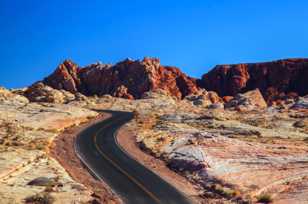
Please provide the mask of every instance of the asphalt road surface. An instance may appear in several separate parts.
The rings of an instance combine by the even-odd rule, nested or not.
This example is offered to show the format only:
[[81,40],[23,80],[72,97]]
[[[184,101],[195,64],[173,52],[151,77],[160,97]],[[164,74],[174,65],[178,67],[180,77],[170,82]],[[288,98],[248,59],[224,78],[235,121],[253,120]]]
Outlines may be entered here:
[[86,129],[77,136],[75,143],[75,149],[78,156],[81,160],[95,176],[109,185],[115,193],[119,195],[126,204],[187,204],[192,202],[187,197],[157,175],[139,163],[131,157],[118,145],[116,137],[117,131],[121,126],[133,118],[133,114],[128,112],[119,112],[109,111],[113,116]]

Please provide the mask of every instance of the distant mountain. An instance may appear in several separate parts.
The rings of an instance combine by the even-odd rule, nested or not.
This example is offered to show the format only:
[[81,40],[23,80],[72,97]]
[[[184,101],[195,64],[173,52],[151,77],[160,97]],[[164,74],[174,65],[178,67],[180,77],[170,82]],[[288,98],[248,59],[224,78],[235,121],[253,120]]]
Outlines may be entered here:
[[199,80],[199,85],[208,90],[216,91],[221,96],[230,96],[240,93],[259,88],[263,96],[269,101],[283,96],[289,94],[297,95],[297,94],[302,96],[308,94],[308,59],[285,59],[271,62],[227,65],[219,65],[206,74],[203,75],[201,80]]
[[113,96],[134,99],[140,99],[144,93],[148,91],[154,91],[160,89],[164,89],[167,93],[180,99],[197,91],[196,79],[187,76],[176,67],[162,66],[157,58],[145,58],[141,61],[137,60],[133,61],[129,59],[125,60],[114,65],[101,64],[99,63],[80,68],[70,60],[65,61],[59,65],[55,72],[43,80],[43,83],[57,89],[63,89],[73,93],[80,92],[86,95],[100,95],[109,94]]
[[128,59],[113,65],[97,63],[81,68],[70,60],[66,60],[61,64],[57,68],[53,73],[41,82],[56,89],[63,89],[70,92],[75,93],[79,92],[85,95],[100,95],[109,94],[113,96],[131,99],[137,99],[142,98],[143,94],[148,91],[154,91],[160,89],[164,90],[170,95],[180,99],[195,93],[201,88],[211,91],[215,91],[221,96],[231,96],[251,90],[259,88],[263,96],[269,101],[289,95],[304,95],[308,94],[308,59],[288,59],[262,63],[257,63],[226,65],[219,65],[207,73],[203,75],[201,79],[196,79],[188,76],[175,67],[161,65],[159,60],[155,58],[145,58],[141,61],[137,60],[135,61]]

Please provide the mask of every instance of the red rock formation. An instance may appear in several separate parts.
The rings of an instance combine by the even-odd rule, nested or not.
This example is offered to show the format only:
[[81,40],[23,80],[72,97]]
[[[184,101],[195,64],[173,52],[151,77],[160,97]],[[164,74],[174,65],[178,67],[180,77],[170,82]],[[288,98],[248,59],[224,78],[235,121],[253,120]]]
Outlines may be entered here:
[[154,58],[145,58],[141,61],[133,61],[128,59],[113,66],[102,64],[93,64],[79,70],[77,66],[70,61],[66,61],[58,67],[56,71],[50,76],[45,79],[44,83],[56,89],[64,89],[74,93],[78,91],[86,95],[100,95],[109,94],[117,97],[121,97],[131,99],[139,99],[146,91],[164,90],[169,94],[180,99],[197,91],[196,80],[182,73],[178,68],[165,66],[160,65],[159,60]]
[[118,97],[129,99],[134,99],[134,97],[130,94],[128,93],[128,89],[124,86],[122,85],[118,87],[113,95],[113,96]]
[[222,98],[225,103],[227,103],[233,99],[235,98],[232,96],[225,96]]
[[221,65],[217,66],[207,74],[203,75],[202,79],[198,80],[198,86],[195,79],[190,77],[181,72],[177,67],[161,66],[159,60],[154,58],[145,58],[141,61],[134,61],[128,59],[114,65],[99,64],[93,64],[81,69],[71,61],[67,60],[57,68],[55,72],[48,77],[44,79],[44,83],[56,89],[63,89],[74,93],[79,92],[85,95],[100,95],[109,94],[118,97],[133,99],[141,98],[144,93],[150,91],[163,90],[169,95],[181,99],[188,95],[196,93],[200,87],[210,91],[215,91],[221,96],[233,96],[238,93],[242,93],[259,88],[265,99],[269,102],[280,99],[284,100],[287,98],[300,96],[308,94],[308,86],[306,81],[308,80],[308,59],[292,59],[280,60],[272,62],[251,64]]
[[199,81],[201,86],[206,89],[216,91],[221,96],[236,95],[237,93],[241,93],[258,88],[259,88],[265,98],[269,101],[279,98],[290,92],[294,92],[300,95],[304,95],[308,94],[308,87],[307,83],[308,77],[308,59],[288,59],[284,60],[280,60],[271,62],[263,63],[229,65],[221,65],[217,66],[207,74],[203,75],[202,79]]
[[44,83],[56,89],[63,89],[71,92],[74,93],[78,92],[79,87],[80,85],[80,81],[78,75],[79,69],[76,64],[69,60],[65,60],[62,64],[60,64],[53,74],[43,80]]

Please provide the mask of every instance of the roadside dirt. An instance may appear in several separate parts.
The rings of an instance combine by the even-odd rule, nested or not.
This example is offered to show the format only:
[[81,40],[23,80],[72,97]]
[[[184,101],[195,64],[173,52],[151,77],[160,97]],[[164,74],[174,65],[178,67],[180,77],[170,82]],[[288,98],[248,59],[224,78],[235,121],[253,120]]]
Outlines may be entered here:
[[[102,203],[113,204],[119,204],[123,202],[113,193],[109,186],[93,177],[75,154],[74,145],[75,136],[84,129],[100,121],[108,118],[111,114],[102,114],[97,117],[84,124],[70,128],[66,130],[54,140],[50,147],[50,151],[49,154],[59,162],[66,170],[74,180],[81,183],[94,192],[93,195],[93,199]],[[202,203],[201,199],[198,195],[197,187],[188,182],[185,178],[172,171],[166,166],[164,162],[151,156],[152,155],[147,154],[141,150],[136,142],[135,133],[126,126],[124,126],[119,130],[117,139],[119,143],[123,148],[126,151],[135,159],[174,186],[179,190],[184,193],[195,203]]]
[[112,191],[108,185],[98,180],[90,174],[86,167],[82,164],[77,156],[76,156],[74,148],[74,141],[77,134],[87,127],[88,127],[100,121],[110,117],[110,114],[102,114],[97,117],[84,124],[82,124],[79,126],[73,127],[66,130],[54,140],[50,148],[50,155],[54,158],[63,166],[73,179],[89,188],[93,192],[92,196],[94,200],[98,201],[99,203],[114,204],[118,204],[123,203]]
[[135,135],[131,129],[126,126],[124,126],[119,130],[117,138],[119,145],[121,145],[125,151],[127,151],[130,156],[145,166],[150,169],[155,173],[174,186],[180,191],[187,195],[194,203],[202,203],[202,199],[198,196],[198,192],[197,187],[193,185],[183,177],[172,171],[168,168],[164,162],[142,151],[139,147],[136,141]]

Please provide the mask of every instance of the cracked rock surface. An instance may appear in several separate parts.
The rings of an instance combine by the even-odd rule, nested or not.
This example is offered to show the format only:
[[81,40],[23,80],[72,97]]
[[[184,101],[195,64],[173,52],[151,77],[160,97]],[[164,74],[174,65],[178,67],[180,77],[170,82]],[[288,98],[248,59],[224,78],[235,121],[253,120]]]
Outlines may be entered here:
[[[53,200],[53,203],[83,203],[93,200],[91,196],[92,192],[83,185],[74,181],[60,164],[55,160],[49,156],[48,151],[53,139],[62,131],[66,128],[85,122],[90,118],[96,116],[97,113],[86,109],[62,104],[40,103],[29,103],[28,99],[20,95],[11,92],[5,89],[0,89],[0,197],[1,203],[23,203],[28,199],[41,196],[47,199]],[[42,177],[49,182],[39,184],[34,181]]]

